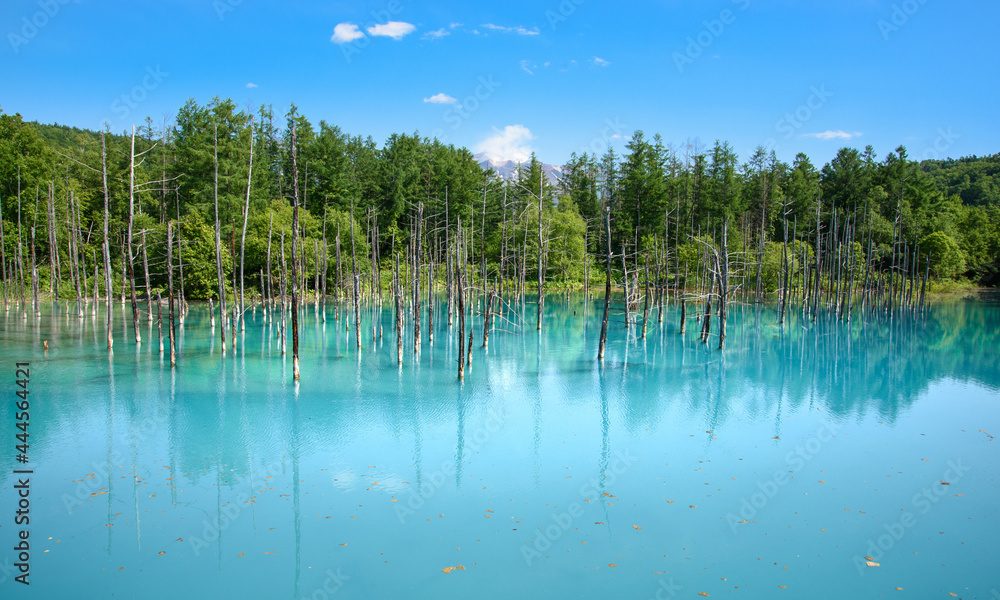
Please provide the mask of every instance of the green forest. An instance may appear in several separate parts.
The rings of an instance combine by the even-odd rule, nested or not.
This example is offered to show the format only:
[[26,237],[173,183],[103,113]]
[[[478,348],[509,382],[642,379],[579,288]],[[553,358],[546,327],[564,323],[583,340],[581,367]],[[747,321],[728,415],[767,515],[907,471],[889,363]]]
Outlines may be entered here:
[[14,281],[31,279],[42,294],[69,300],[95,295],[111,281],[116,296],[129,280],[142,294],[167,288],[167,226],[171,223],[185,298],[219,300],[216,244],[228,294],[245,286],[248,296],[259,296],[264,279],[290,249],[294,204],[299,205],[299,257],[301,284],[306,292],[348,287],[353,256],[363,279],[375,286],[392,275],[394,257],[419,257],[412,265],[445,264],[452,241],[464,238],[467,261],[479,282],[519,281],[561,288],[604,282],[607,264],[616,283],[650,263],[664,267],[660,278],[695,270],[703,242],[721,241],[723,224],[729,229],[723,246],[734,256],[733,276],[756,284],[758,299],[777,293],[790,255],[807,267],[826,238],[848,242],[852,250],[836,256],[847,267],[885,272],[898,267],[896,256],[915,257],[908,269],[936,280],[995,287],[1000,281],[1000,155],[915,162],[902,146],[880,159],[871,148],[841,148],[831,162],[817,167],[802,153],[789,165],[759,147],[751,156],[738,157],[728,142],[671,144],[637,130],[620,153],[571,155],[556,186],[549,183],[534,155],[510,181],[480,167],[469,150],[414,134],[394,134],[383,142],[350,134],[324,121],[312,123],[294,107],[281,116],[268,105],[248,113],[230,100],[216,98],[204,105],[190,99],[168,124],[147,120],[126,133],[99,132],[26,122],[17,114],[0,114],[0,204],[4,298],[14,294]]

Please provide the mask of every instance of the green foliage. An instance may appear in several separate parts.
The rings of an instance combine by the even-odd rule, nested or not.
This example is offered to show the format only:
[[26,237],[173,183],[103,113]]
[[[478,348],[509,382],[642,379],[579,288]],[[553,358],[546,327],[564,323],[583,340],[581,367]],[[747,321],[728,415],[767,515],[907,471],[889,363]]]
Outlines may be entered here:
[[[478,271],[485,259],[488,277],[514,277],[512,255],[525,259],[528,282],[536,282],[539,256],[545,264],[544,280],[561,286],[581,283],[589,259],[594,280],[601,280],[608,243],[603,216],[610,213],[613,266],[620,273],[622,252],[634,266],[665,250],[673,268],[695,270],[708,244],[719,246],[723,223],[728,222],[728,249],[736,278],[755,277],[758,248],[763,248],[762,272],[768,291],[779,287],[783,239],[789,239],[791,269],[800,273],[803,250],[809,264],[817,237],[852,226],[859,269],[867,266],[865,255],[871,239],[875,267],[885,270],[892,248],[917,246],[931,255],[932,274],[939,278],[964,276],[988,284],[1000,284],[1000,155],[916,163],[902,146],[878,161],[872,148],[844,148],[820,170],[802,153],[788,166],[760,147],[742,161],[725,140],[706,147],[693,140],[677,148],[637,130],[619,155],[611,146],[602,156],[575,153],[563,167],[561,180],[553,186],[534,154],[508,182],[478,165],[470,151],[414,134],[393,134],[380,146],[369,137],[348,134],[322,120],[316,126],[293,107],[285,114],[268,106],[246,111],[229,99],[212,98],[206,105],[190,100],[179,109],[174,122],[155,128],[150,118],[135,130],[135,188],[128,188],[133,161],[131,133],[120,135],[23,122],[20,116],[0,113],[0,207],[8,272],[18,249],[19,222],[22,256],[29,257],[28,228],[37,226],[34,246],[44,290],[51,276],[49,227],[53,229],[62,272],[61,295],[74,298],[69,257],[73,226],[89,287],[95,260],[101,264],[105,218],[116,290],[120,290],[123,242],[128,226],[130,197],[135,198],[134,250],[145,233],[152,284],[158,290],[166,286],[166,221],[180,222],[186,296],[193,299],[217,296],[215,254],[216,196],[225,286],[239,276],[244,209],[249,204],[243,267],[245,284],[253,290],[268,267],[269,240],[271,273],[279,272],[281,233],[291,260],[291,203],[298,187],[301,250],[309,285],[327,254],[328,278],[335,278],[338,227],[344,275],[350,270],[352,209],[355,247],[361,272],[371,274],[373,244],[387,270],[393,253],[410,253],[418,208],[422,206],[421,243],[425,259],[443,260],[445,240],[454,241],[459,223],[470,241],[468,257]],[[49,223],[48,190],[54,199],[54,223]],[[292,160],[291,124],[295,126],[295,165]],[[105,209],[104,163],[107,177],[107,213]],[[540,218],[543,242],[537,243]]]
[[930,262],[930,270],[935,276],[945,278],[953,278],[967,270],[963,251],[957,242],[949,236],[941,232],[934,232],[922,239],[919,245],[920,253],[924,256],[929,256]]

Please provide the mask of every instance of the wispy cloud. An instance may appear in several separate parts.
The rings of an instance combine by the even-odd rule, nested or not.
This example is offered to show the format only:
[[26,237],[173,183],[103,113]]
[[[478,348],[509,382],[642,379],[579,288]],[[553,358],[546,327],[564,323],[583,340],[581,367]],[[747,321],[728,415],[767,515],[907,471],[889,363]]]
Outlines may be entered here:
[[453,22],[449,24],[449,28],[453,29],[458,27],[462,27],[464,24],[465,23]]
[[432,96],[423,99],[423,103],[448,104],[455,104],[458,102],[457,99],[441,92]]
[[609,66],[611,63],[608,61],[596,56],[595,55],[592,59],[593,63],[598,66],[605,67]]
[[246,84],[246,88],[250,88],[251,89],[260,87],[258,85],[252,82],[250,82]]
[[429,39],[431,40],[440,38],[445,36],[450,35],[450,31],[449,31],[444,28],[440,28],[440,29],[433,31],[428,32],[422,36],[422,39]]
[[410,23],[395,21],[390,21],[384,24],[377,24],[367,28],[368,33],[375,37],[390,37],[396,40],[399,40],[416,30],[416,26]]
[[484,28],[505,33],[514,33],[520,35],[539,35],[540,31],[537,26],[531,29],[527,29],[521,26],[511,27],[500,26],[492,23],[482,24]]
[[846,132],[842,130],[828,130],[823,132],[802,134],[802,137],[811,137],[826,141],[828,140],[839,139],[848,140],[862,135],[862,132]]
[[537,65],[533,65],[527,60],[521,60],[520,65],[521,69],[531,75],[535,74],[532,68],[537,68]]
[[334,29],[334,33],[331,38],[331,41],[338,44],[347,43],[364,36],[356,24],[348,22],[336,24]]
[[494,134],[481,142],[473,149],[477,153],[482,153],[495,162],[505,162],[509,160],[520,163],[527,162],[533,149],[526,143],[534,137],[529,129],[519,124],[506,126],[503,130],[493,128]]

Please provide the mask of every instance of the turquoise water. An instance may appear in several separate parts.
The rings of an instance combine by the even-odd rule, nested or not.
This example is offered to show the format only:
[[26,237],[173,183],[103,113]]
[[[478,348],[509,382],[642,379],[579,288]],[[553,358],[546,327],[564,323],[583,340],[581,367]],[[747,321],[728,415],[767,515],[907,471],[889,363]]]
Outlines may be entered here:
[[[534,306],[499,323],[484,352],[478,317],[473,362],[461,384],[456,377],[457,343],[438,313],[433,345],[424,331],[422,352],[415,361],[409,329],[403,366],[398,366],[390,311],[382,313],[384,339],[371,341],[371,312],[364,313],[362,351],[330,305],[325,325],[310,304],[302,313],[300,384],[292,383],[290,353],[283,357],[274,330],[253,312],[234,352],[223,355],[204,306],[194,306],[180,333],[177,370],[158,352],[155,326],[143,322],[143,345],[132,343],[131,319],[115,304],[115,352],[106,352],[103,313],[79,319],[47,306],[41,319],[0,314],[0,381],[9,399],[0,409],[0,589],[4,598],[695,598],[699,597],[790,598],[1000,598],[1000,502],[1000,440],[1000,305],[989,302],[942,302],[922,318],[810,320],[792,312],[780,328],[773,308],[732,307],[726,351],[697,342],[697,321],[681,337],[673,304],[643,338],[613,314],[604,366],[594,360],[600,328],[600,301],[547,297],[544,331],[534,331]],[[30,468],[30,587],[17,583],[17,474]],[[30,361],[30,446],[26,465],[15,461],[15,364]]]

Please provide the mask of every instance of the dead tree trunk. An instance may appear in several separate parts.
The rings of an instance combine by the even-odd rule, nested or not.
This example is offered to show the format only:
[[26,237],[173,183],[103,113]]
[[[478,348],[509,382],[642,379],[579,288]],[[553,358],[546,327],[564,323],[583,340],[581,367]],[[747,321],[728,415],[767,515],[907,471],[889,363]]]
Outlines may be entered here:
[[173,243],[172,238],[173,236],[172,221],[167,221],[167,272],[168,284],[167,289],[168,293],[169,315],[168,331],[170,351],[170,366],[175,368],[176,362],[176,348],[175,315],[173,287],[173,266],[172,253]]
[[354,219],[354,205],[352,200],[350,216],[351,218],[351,235],[352,257],[353,283],[353,299],[355,318],[355,328],[357,349],[361,350],[360,325],[360,283],[356,255]]
[[[464,261],[456,260],[456,278],[458,285],[458,315],[459,321],[458,344],[458,377],[460,380],[464,379],[464,372],[466,359],[465,354],[465,304],[464,297],[465,295],[462,264],[460,264]],[[457,245],[459,249],[458,256],[462,255],[460,250],[462,241],[461,217],[458,218],[458,240]]]
[[135,287],[133,251],[132,246],[134,226],[135,178],[135,127],[133,124],[131,139],[129,183],[129,216],[127,226],[125,250],[127,255],[127,275],[129,282],[134,334],[136,344],[141,344],[141,336],[139,328],[139,318]]
[[300,377],[299,369],[298,342],[298,240],[299,217],[298,202],[299,189],[297,168],[296,131],[295,123],[293,118],[291,130],[293,176],[293,205],[292,228],[292,266],[291,277],[292,281],[291,300],[291,305],[293,368],[293,379],[298,381]]
[[609,317],[611,293],[611,264],[612,260],[610,226],[610,207],[605,207],[604,214],[604,223],[606,242],[606,277],[605,296],[601,330],[599,341],[598,361],[604,359]]
[[241,236],[240,253],[240,273],[239,282],[240,286],[239,311],[240,331],[245,331],[245,303],[244,286],[245,282],[244,267],[245,247],[246,235],[249,211],[252,179],[253,154],[254,144],[254,124],[253,117],[251,117],[250,124],[250,153],[248,169],[247,189],[243,215],[243,223]]
[[218,150],[217,125],[214,125],[214,179],[213,184],[215,227],[215,249],[217,282],[218,290],[220,315],[222,356],[226,355],[226,330],[225,285],[223,271],[221,248],[221,237],[218,204]]
[[414,353],[419,355],[421,347],[421,294],[420,289],[421,275],[421,234],[423,215],[423,203],[418,203],[413,250],[414,275],[413,278],[413,297]]
[[109,206],[110,200],[107,179],[107,167],[105,134],[102,132],[101,140],[102,144],[102,172],[104,200],[103,237],[103,243],[102,247],[104,260],[105,282],[105,289],[107,301],[107,317],[106,321],[107,337],[107,348],[110,352],[113,348],[112,309],[112,291],[111,274],[110,251],[108,237]]

